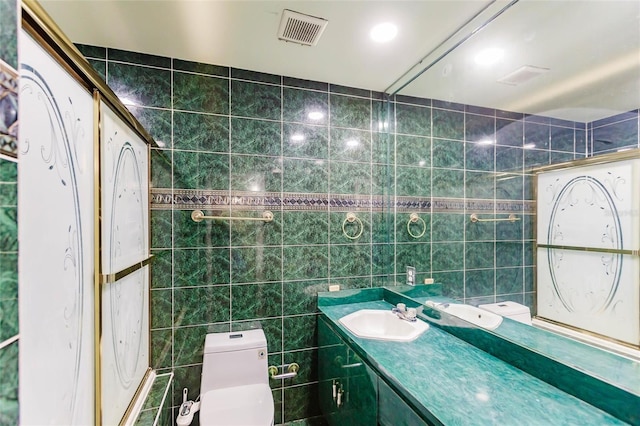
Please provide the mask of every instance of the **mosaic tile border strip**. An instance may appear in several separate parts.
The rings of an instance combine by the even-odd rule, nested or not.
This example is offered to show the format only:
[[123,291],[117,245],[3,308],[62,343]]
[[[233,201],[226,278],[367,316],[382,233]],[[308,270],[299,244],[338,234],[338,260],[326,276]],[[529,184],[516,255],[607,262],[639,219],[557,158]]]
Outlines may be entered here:
[[442,212],[463,213],[467,212],[484,213],[535,213],[535,203],[531,201],[513,201],[471,200],[444,198],[398,197],[389,205],[385,196],[341,195],[294,193],[256,193],[236,191],[212,190],[175,190],[158,188],[151,191],[151,208],[155,210],[168,210],[172,209],[187,210],[199,208],[208,210],[223,209],[251,211],[251,210],[280,209],[287,211],[325,211],[329,209],[349,211],[382,211],[387,208],[391,208],[398,212]]
[[12,156],[17,158],[17,146],[18,128],[19,124],[18,119],[18,87],[19,81],[17,71],[10,66],[5,61],[0,60],[0,153]]
[[514,213],[531,214],[535,213],[535,201],[531,201],[527,200],[523,201],[487,200],[469,199],[433,198],[433,212],[442,213],[446,212],[457,213],[476,213],[493,214]]
[[[328,208],[349,211],[359,211],[382,210],[386,204],[381,196],[373,197],[369,196],[347,195],[330,196],[326,194],[278,193],[258,193],[235,191],[213,190],[209,191],[201,190],[184,190],[152,189],[151,196],[151,205],[152,209],[164,210],[173,208],[178,209],[192,209],[196,208],[215,209],[250,210],[271,209],[294,210],[324,211]],[[429,212],[430,201],[426,207]]]

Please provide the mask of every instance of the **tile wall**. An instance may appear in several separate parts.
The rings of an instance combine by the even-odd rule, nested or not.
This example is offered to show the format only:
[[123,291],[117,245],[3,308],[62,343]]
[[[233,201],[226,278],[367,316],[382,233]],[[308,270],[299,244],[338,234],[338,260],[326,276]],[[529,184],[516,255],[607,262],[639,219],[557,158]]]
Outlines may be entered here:
[[17,64],[17,0],[0,0],[0,425],[15,425],[18,421],[18,300],[17,265],[17,165],[15,158],[17,152],[17,123],[18,81],[16,72]]
[[[152,296],[152,333],[153,367],[175,370],[174,405],[179,405],[182,387],[189,387],[192,397],[198,394],[204,337],[207,332],[248,329],[259,322],[266,332],[271,365],[296,362],[302,367],[297,379],[273,383],[277,424],[318,416],[317,397],[316,293],[327,290],[330,283],[340,285],[342,289],[386,284],[385,268],[390,262],[375,261],[389,251],[382,201],[385,197],[386,152],[378,152],[379,135],[371,127],[382,104],[371,91],[114,50],[80,46],[119,97],[137,105],[129,107],[162,147],[152,152],[152,244],[155,257]],[[220,221],[192,222],[190,214],[196,207],[210,214],[257,217],[267,208],[275,215],[272,223]],[[357,212],[359,222],[344,223],[348,211]],[[318,118],[309,118],[309,112],[321,113]]]
[[[430,276],[443,283],[444,294],[474,304],[511,300],[533,306],[533,243],[534,205],[530,169],[538,166],[568,161],[585,155],[586,124],[438,101],[397,96],[395,100],[395,192],[397,196],[414,196],[431,197],[431,214],[423,215],[427,226],[425,235],[419,239],[411,238],[406,228],[409,214],[397,212],[394,239],[396,276],[401,283],[405,265],[417,263],[418,281]],[[477,214],[480,219],[505,219],[512,213],[521,220],[514,222],[471,223],[470,214]]]
[[639,131],[640,125],[640,118],[639,109],[625,113],[616,115],[603,119],[588,123],[588,147],[590,155],[597,155],[640,147],[640,135]]
[[[370,91],[181,60],[89,46],[79,46],[91,63],[161,145],[152,152],[152,241],[155,257],[152,296],[152,347],[154,368],[176,371],[173,404],[178,406],[183,386],[195,397],[199,384],[204,336],[209,331],[239,330],[261,324],[267,334],[271,364],[298,362],[302,369],[297,379],[272,384],[278,424],[304,419],[312,424],[319,413],[317,402],[316,294],[334,283],[346,288],[404,284],[406,265],[416,266],[418,283],[430,276],[443,283],[445,294],[472,303],[512,300],[533,305],[533,195],[529,168],[569,160],[586,155],[588,124],[584,124],[399,95],[385,105],[380,94]],[[274,222],[192,222],[190,213],[197,208],[211,214],[257,217],[265,210],[274,212]],[[522,220],[516,222],[470,223],[471,212],[483,218],[503,218],[512,213]],[[343,222],[351,210],[362,223],[362,234],[357,240],[361,222]],[[420,220],[407,224],[411,213],[418,213]],[[321,112],[320,118],[309,118],[309,112]]]

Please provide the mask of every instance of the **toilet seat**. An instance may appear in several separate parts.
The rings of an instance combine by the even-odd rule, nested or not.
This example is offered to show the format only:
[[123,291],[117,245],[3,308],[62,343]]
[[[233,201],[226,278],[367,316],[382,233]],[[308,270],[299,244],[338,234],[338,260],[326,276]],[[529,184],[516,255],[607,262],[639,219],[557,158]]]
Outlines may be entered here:
[[243,386],[231,387],[212,390],[201,395],[200,414],[200,425],[205,426],[269,426],[273,424],[274,410],[273,398],[270,387],[266,384],[253,384]]

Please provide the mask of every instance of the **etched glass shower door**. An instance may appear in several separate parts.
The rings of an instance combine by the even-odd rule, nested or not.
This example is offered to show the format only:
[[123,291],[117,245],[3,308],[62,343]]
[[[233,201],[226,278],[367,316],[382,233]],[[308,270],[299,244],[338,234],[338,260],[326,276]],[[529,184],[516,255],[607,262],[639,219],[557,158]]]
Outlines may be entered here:
[[92,424],[94,419],[94,302],[93,271],[94,237],[93,228],[94,210],[93,161],[94,155],[93,132],[93,101],[91,93],[67,72],[27,31],[20,32],[20,129],[18,174],[19,246],[19,308],[20,322],[19,381],[20,423],[28,424]]
[[148,149],[146,143],[102,101],[100,110],[101,134],[101,166],[102,204],[101,208],[102,264],[102,277],[111,277],[102,284],[102,340],[101,344],[102,364],[102,422],[107,425],[119,423],[143,378],[149,365],[149,296],[148,191]]
[[639,289],[640,261],[638,250],[640,246],[640,196],[634,186],[640,176],[640,158],[603,164],[582,166],[541,173],[537,177],[538,202],[537,233],[537,313],[540,317],[598,334],[636,346],[640,345],[640,293]]

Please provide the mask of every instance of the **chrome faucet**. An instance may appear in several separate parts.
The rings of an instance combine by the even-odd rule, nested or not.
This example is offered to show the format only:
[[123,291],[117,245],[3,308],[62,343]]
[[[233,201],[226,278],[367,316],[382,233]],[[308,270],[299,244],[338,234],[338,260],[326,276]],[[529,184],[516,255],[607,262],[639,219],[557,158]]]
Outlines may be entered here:
[[417,312],[415,308],[409,308],[407,309],[405,303],[397,303],[396,307],[392,308],[392,312],[397,314],[398,318],[411,322],[415,322],[417,319]]

